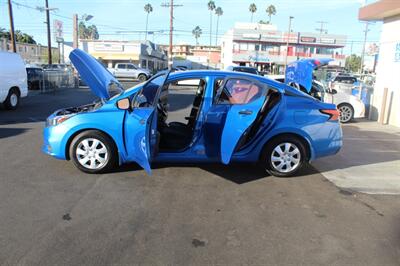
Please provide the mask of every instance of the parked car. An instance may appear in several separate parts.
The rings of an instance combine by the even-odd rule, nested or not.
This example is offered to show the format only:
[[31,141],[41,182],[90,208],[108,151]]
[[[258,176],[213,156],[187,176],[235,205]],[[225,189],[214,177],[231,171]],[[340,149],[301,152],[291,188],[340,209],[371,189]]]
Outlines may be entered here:
[[140,68],[137,66],[131,63],[117,63],[114,68],[109,68],[108,70],[117,78],[127,78],[136,79],[142,82],[146,81],[151,75],[150,71],[146,69]]
[[0,103],[3,103],[6,109],[13,110],[17,109],[20,102],[20,97],[26,97],[28,93],[27,80],[27,75],[24,62],[20,55],[16,53],[13,53],[0,51]]
[[238,66],[229,66],[225,69],[229,71],[239,72],[243,72],[252,74],[256,75],[260,75],[257,69],[253,68],[254,67]]
[[43,70],[41,67],[35,66],[27,66],[26,68],[28,84],[28,89],[31,90],[39,90],[42,88],[44,81]]
[[[277,176],[287,176],[294,175],[310,161],[325,156],[336,154],[342,146],[342,131],[338,120],[339,114],[335,105],[321,102],[284,84],[262,77],[240,72],[208,71],[163,72],[153,77],[148,81],[123,91],[117,79],[92,57],[81,50],[75,48],[70,55],[70,59],[91,90],[101,99],[92,104],[59,110],[48,116],[44,132],[43,152],[60,159],[72,160],[76,167],[87,173],[97,173],[109,171],[119,164],[130,162],[136,162],[150,174],[152,162],[220,162],[227,165],[233,162],[260,163],[270,174]],[[166,123],[168,112],[168,85],[189,79],[199,79],[200,81],[187,123],[174,122]]]
[[335,76],[329,81],[332,83],[338,83],[353,84],[351,85],[357,84],[358,81],[356,77],[348,75],[341,74],[336,76]]
[[[285,83],[297,89],[306,93],[323,102],[335,104],[340,112],[340,122],[345,123],[349,122],[355,118],[360,118],[365,116],[365,104],[356,96],[352,95],[351,90],[351,85],[349,91],[333,88],[321,81],[316,80],[313,73],[319,68],[328,64],[333,59],[302,59],[289,64],[286,69],[285,79]],[[342,76],[351,78],[351,76]]]

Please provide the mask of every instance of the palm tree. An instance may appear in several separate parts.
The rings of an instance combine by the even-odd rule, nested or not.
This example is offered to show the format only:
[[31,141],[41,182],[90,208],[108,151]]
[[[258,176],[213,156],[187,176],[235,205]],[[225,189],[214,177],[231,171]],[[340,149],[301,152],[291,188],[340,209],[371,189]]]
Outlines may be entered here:
[[209,12],[210,10],[210,47],[212,43],[212,18],[213,12],[216,7],[215,2],[213,1],[209,1],[207,5],[208,7]]
[[267,7],[266,11],[269,17],[269,22],[267,23],[271,24],[271,16],[276,14],[276,11],[277,13],[275,6],[273,5],[271,5]]
[[192,33],[194,36],[196,40],[196,46],[200,45],[199,44],[198,40],[200,37],[202,33],[202,29],[198,26],[196,26],[192,31]]
[[256,4],[254,3],[252,3],[251,5],[250,3],[249,10],[251,13],[251,22],[253,22],[253,16],[254,14],[257,10]]
[[145,5],[144,8],[145,12],[147,13],[146,20],[146,27],[145,40],[147,40],[148,28],[148,18],[150,13],[153,12],[153,8],[151,4],[149,3]]
[[219,7],[215,9],[215,13],[217,16],[216,34],[216,41],[215,45],[217,46],[218,40],[218,36],[219,22],[220,16],[224,15],[223,14],[223,11],[221,7]]

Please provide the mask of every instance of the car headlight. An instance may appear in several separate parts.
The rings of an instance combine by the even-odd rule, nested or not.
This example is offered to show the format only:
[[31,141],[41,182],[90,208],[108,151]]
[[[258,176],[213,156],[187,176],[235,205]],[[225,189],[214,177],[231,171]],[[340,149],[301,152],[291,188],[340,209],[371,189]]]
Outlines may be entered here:
[[58,125],[67,120],[75,115],[76,114],[71,114],[67,115],[57,116],[50,118],[49,117],[46,121],[46,127],[50,126],[54,126]]

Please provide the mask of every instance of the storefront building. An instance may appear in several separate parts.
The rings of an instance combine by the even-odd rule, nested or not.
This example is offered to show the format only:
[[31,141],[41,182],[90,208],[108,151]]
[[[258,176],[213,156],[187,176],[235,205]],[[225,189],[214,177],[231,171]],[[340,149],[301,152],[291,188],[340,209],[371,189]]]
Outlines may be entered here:
[[383,21],[380,40],[378,62],[376,68],[376,79],[370,113],[370,118],[374,120],[378,120],[383,123],[386,123],[400,127],[400,1],[386,0],[381,0],[362,7],[359,11],[359,19],[365,21]]
[[149,41],[144,42],[140,41],[123,41],[101,40],[80,40],[79,47],[104,63],[105,66],[111,68],[117,63],[133,63],[140,67],[148,69],[152,71],[156,71],[164,69],[168,67],[167,62],[167,55],[162,49],[155,44]]
[[[225,68],[233,64],[256,67],[260,72],[272,72],[277,73],[282,72],[286,61],[286,53],[288,62],[294,61],[303,58],[334,58],[337,65],[344,66],[345,58],[341,51],[346,43],[346,35],[341,35],[299,32],[289,32],[278,31],[276,26],[268,24],[248,23],[236,23],[234,27],[223,36],[221,44],[221,59],[223,67]],[[286,45],[289,39],[289,46]]]

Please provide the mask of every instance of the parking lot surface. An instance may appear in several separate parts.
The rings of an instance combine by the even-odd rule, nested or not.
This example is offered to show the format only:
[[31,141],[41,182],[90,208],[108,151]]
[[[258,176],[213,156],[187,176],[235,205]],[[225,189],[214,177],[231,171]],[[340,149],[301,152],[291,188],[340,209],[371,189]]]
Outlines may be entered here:
[[[317,265],[400,265],[400,195],[368,195],[337,187],[323,176],[316,168],[312,167],[297,177],[289,178],[274,178],[252,165],[156,165],[152,175],[148,175],[134,164],[121,167],[112,173],[100,175],[89,175],[78,171],[71,162],[57,160],[41,153],[43,121],[50,113],[59,108],[86,103],[94,99],[86,88],[61,90],[54,94],[39,94],[23,99],[18,111],[0,111],[0,265],[107,265],[111,264],[128,265],[187,265],[292,264]],[[356,166],[364,166],[397,159],[392,157],[375,161],[376,156],[386,154],[387,145],[376,145],[375,149],[383,148],[380,154],[376,149],[371,161],[364,160]],[[355,125],[363,132],[363,123],[344,125],[345,146],[351,142]],[[321,171],[332,171],[349,167],[340,160],[336,168],[332,163],[314,162]]]

